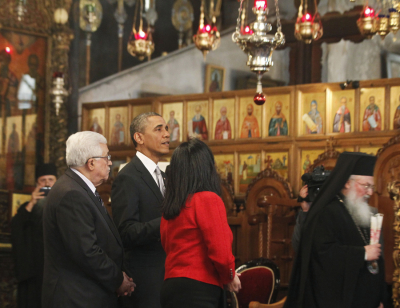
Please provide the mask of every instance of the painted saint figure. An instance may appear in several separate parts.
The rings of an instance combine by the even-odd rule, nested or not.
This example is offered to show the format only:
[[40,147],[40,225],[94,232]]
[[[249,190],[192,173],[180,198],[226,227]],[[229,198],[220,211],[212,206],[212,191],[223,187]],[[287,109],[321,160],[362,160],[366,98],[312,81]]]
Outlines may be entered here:
[[195,115],[192,120],[193,136],[202,140],[207,140],[208,138],[208,132],[205,119],[201,114],[201,107],[202,106],[198,105],[195,108]]
[[93,120],[93,122],[90,128],[89,127],[89,131],[98,132],[96,133],[103,134],[103,130],[102,129],[98,122],[98,117],[94,117]]
[[[394,124],[393,122],[394,129],[399,129],[400,127],[400,104],[396,109],[396,111],[394,117]],[[400,95],[399,97],[399,103],[400,101]]]
[[282,108],[282,102],[278,101],[275,104],[275,112],[273,116],[271,118],[269,125],[269,136],[284,136],[288,135],[288,128],[287,121],[285,115],[281,112]]
[[231,127],[230,123],[226,115],[227,115],[227,109],[224,105],[220,110],[221,116],[219,120],[217,121],[215,129],[215,140],[219,140],[224,139],[224,140],[232,138]]
[[337,132],[344,133],[351,132],[351,118],[349,109],[347,107],[347,98],[345,97],[341,97],[340,101],[341,105],[337,111],[334,118],[333,127],[333,132]]
[[247,114],[248,114],[244,119],[241,130],[241,138],[247,138],[260,137],[260,134],[259,127],[257,119],[253,114],[254,109],[252,104],[248,104],[247,107]]
[[364,113],[363,122],[363,131],[380,131],[382,127],[382,119],[381,114],[379,108],[375,103],[375,97],[370,95],[369,99],[369,103],[370,103],[366,108]]
[[317,101],[313,100],[311,103],[311,110],[307,113],[303,115],[303,120],[306,124],[306,134],[318,134],[323,133],[323,124],[321,115],[317,108],[318,106]]
[[120,121],[121,117],[120,113],[119,115],[118,113],[115,118],[116,120],[112,128],[111,141],[111,145],[119,145],[124,144],[125,137],[124,126],[122,122]]
[[20,146],[19,135],[17,131],[16,130],[16,125],[14,122],[12,125],[12,131],[9,136],[7,149],[7,153],[16,153],[20,151]]
[[179,141],[180,135],[180,127],[178,121],[174,118],[175,114],[175,111],[171,110],[173,111],[170,111],[170,118],[167,124],[168,124],[170,135],[170,140],[171,142],[175,141]]
[[18,80],[16,76],[9,68],[11,61],[11,54],[4,49],[0,51],[0,104],[5,104],[6,116],[10,116],[14,114],[18,111],[17,98]]

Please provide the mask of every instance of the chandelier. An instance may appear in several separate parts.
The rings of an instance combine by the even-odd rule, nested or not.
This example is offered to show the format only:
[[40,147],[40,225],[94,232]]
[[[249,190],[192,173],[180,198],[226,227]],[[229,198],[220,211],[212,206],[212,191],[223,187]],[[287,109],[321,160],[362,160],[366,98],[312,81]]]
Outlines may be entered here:
[[[143,0],[140,0],[140,2],[136,4],[135,12],[132,31],[131,35],[128,41],[127,48],[128,52],[133,56],[138,58],[141,62],[146,56],[150,61],[152,52],[154,51],[154,44],[152,38],[151,32],[148,28],[146,33],[143,27],[143,17],[142,13],[143,5]],[[136,29],[136,19],[139,14],[139,26],[137,31]]]
[[267,23],[267,0],[255,0],[254,3],[253,12],[256,16],[256,21],[245,27],[240,23],[244,16],[242,16],[242,10],[243,0],[240,3],[239,13],[236,30],[233,34],[232,37],[233,42],[237,43],[240,47],[248,56],[246,64],[249,66],[251,71],[257,73],[257,92],[254,97],[254,101],[257,105],[261,105],[265,103],[265,95],[262,90],[262,84],[261,80],[264,73],[269,71],[269,68],[273,65],[272,58],[272,54],[275,49],[285,43],[285,37],[281,30],[281,25],[279,11],[278,0],[275,1],[277,24],[277,31],[275,35],[267,34],[272,28],[271,24]]
[[305,0],[304,11],[303,10],[303,0],[302,0],[299,7],[298,16],[295,25],[295,30],[294,34],[297,40],[302,41],[309,45],[313,40],[317,40],[322,37],[323,33],[323,29],[321,19],[319,14],[317,5],[316,0],[314,0],[315,13],[313,17],[308,11],[308,0]]
[[217,4],[217,8],[218,9],[214,10],[214,0],[210,0],[210,7],[211,23],[205,24],[204,21],[205,17],[204,10],[204,4],[205,0],[202,0],[200,10],[200,16],[199,27],[197,33],[193,36],[193,40],[196,46],[203,53],[204,61],[208,52],[212,50],[216,50],[220,44],[220,34],[217,28],[216,23],[216,19],[219,14],[219,9],[221,5],[221,0],[218,0]]

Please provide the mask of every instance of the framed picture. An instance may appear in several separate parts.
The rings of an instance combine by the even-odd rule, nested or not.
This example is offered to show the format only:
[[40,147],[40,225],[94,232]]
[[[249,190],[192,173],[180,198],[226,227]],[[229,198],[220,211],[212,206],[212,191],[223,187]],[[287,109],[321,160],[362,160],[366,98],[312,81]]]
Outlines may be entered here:
[[146,104],[148,105],[134,105],[132,109],[132,119],[133,119],[140,114],[150,112],[152,111],[152,105],[150,104]]
[[86,123],[87,127],[86,129],[90,131],[96,132],[103,135],[105,134],[105,108],[97,108],[93,109],[90,109],[88,113],[88,122]]
[[390,118],[392,122],[390,128],[393,129],[399,129],[400,127],[400,86],[394,86],[396,87],[391,87],[390,92]]
[[325,118],[326,92],[318,92],[302,93],[301,91],[300,96],[299,104],[300,112],[299,131],[304,135],[319,134],[323,134],[325,131],[326,122],[325,124]]
[[222,179],[226,180],[233,188],[234,186],[234,154],[216,154],[214,156],[216,169],[221,178]]
[[110,145],[113,146],[122,145],[126,145],[127,143],[129,132],[128,121],[127,116],[128,118],[128,107],[114,107],[109,109],[109,137]]
[[359,91],[361,92],[360,99],[360,131],[364,132],[371,131],[380,131],[384,129],[383,122],[384,124],[384,115],[385,93],[385,87],[380,87],[378,88],[363,88]]
[[11,215],[12,217],[17,213],[18,209],[23,203],[28,202],[31,200],[31,194],[25,194],[13,193],[12,196],[12,204]]
[[225,73],[225,69],[222,67],[210,64],[206,66],[205,83],[205,87],[204,91],[205,93],[212,92],[222,92],[224,89]]
[[187,113],[188,137],[193,137],[198,138],[202,140],[208,140],[209,138],[208,106],[208,100],[204,101],[193,101],[187,103]]
[[214,100],[213,105],[213,117],[214,121],[213,138],[215,140],[225,140],[234,139],[235,129],[234,130],[235,120],[235,98],[229,99],[220,99]]
[[319,155],[323,153],[325,151],[322,149],[313,149],[309,150],[302,150],[301,155],[301,175],[305,173],[309,167],[309,166],[313,164],[316,159],[317,159]]
[[327,131],[337,133],[348,133],[354,131],[354,124],[355,112],[354,114],[355,106],[355,90],[343,90],[339,91],[331,91],[331,102],[330,106],[331,110],[329,114],[331,115],[327,122],[331,121],[333,122],[328,123]]
[[239,154],[239,193],[246,193],[248,186],[261,170],[261,152],[257,153],[253,153]]
[[168,126],[170,135],[170,142],[182,142],[182,134],[183,112],[183,102],[177,102],[175,103],[167,103],[163,104],[162,111],[162,115]]
[[265,157],[266,168],[270,168],[275,171],[284,179],[288,179],[288,161],[289,163],[288,156],[289,158],[288,152],[275,152],[273,153],[266,153],[265,155],[266,159]]
[[387,77],[390,78],[396,78],[400,77],[400,55],[392,53],[388,53],[386,57],[386,63]]
[[253,101],[253,97],[241,97],[239,107],[239,134],[240,138],[254,138],[261,137],[262,119],[262,106],[257,106]]
[[267,106],[268,124],[266,131],[266,136],[288,136],[289,134],[290,105],[290,94],[284,94],[280,95],[267,95],[267,101],[269,102]]

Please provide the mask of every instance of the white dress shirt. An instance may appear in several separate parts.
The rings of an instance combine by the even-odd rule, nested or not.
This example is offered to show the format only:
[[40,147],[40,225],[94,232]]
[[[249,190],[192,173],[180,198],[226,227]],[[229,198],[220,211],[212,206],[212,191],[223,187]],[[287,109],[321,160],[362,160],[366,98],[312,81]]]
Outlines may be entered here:
[[138,151],[136,153],[137,158],[139,158],[151,175],[158,186],[157,175],[156,177],[155,171],[157,164],[149,158],[142,153]]
[[96,189],[93,183],[85,176],[77,170],[73,168],[69,168],[78,175],[88,186],[95,196],[95,193]]

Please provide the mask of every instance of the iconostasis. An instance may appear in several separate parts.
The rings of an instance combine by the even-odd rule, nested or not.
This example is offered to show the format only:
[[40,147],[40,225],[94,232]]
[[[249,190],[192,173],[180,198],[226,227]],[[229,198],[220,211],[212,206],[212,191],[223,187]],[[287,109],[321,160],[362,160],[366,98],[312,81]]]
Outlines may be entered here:
[[333,148],[338,151],[358,151],[374,154],[393,136],[398,134],[397,130],[400,126],[400,79],[362,81],[359,88],[342,90],[338,84],[316,84],[263,89],[267,97],[265,105],[259,106],[253,103],[253,91],[249,90],[161,97],[121,101],[83,104],[82,130],[92,130],[101,133],[107,137],[113,159],[112,178],[116,173],[120,164],[130,160],[135,151],[129,136],[129,125],[133,118],[143,112],[154,111],[162,115],[169,127],[171,141],[170,146],[171,152],[164,159],[168,162],[173,151],[180,143],[193,137],[202,139],[209,145],[215,156],[216,167],[222,178],[232,185],[235,195],[245,195],[249,184],[255,179],[258,173],[267,168],[271,168],[282,178],[288,180],[296,193],[301,186],[300,177],[314,161],[328,148]]

